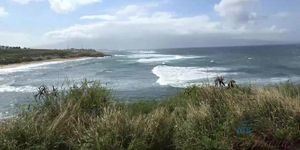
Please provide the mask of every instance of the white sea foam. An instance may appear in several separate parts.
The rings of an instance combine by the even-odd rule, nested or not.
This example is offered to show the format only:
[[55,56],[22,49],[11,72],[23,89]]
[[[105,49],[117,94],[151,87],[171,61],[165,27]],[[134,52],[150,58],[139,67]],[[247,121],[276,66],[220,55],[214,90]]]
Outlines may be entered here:
[[8,116],[4,115],[6,116],[2,115],[4,116],[0,115],[0,121],[3,120],[9,119],[15,117],[12,115]]
[[156,51],[150,50],[143,50],[139,51],[133,51],[135,52],[143,54],[151,54],[156,53]]
[[118,57],[123,57],[127,55],[117,55],[117,54],[113,56]]
[[270,83],[283,83],[289,81],[299,81],[300,79],[298,76],[292,76],[288,77],[278,77],[266,78],[268,79],[264,78],[255,78],[250,81],[253,81],[259,83],[267,84]]
[[168,62],[174,60],[187,59],[191,59],[202,58],[205,56],[195,56],[191,55],[187,56],[181,55],[172,55],[156,54],[132,54],[134,55],[130,55],[127,57],[133,59],[137,59],[136,61],[140,63],[145,63],[162,62]]
[[0,122],[3,120],[12,118],[15,116],[13,115],[9,115],[9,112],[0,112]]
[[19,87],[7,85],[0,85],[0,93],[3,92],[14,92],[27,93],[34,92],[38,89],[36,87],[28,86],[19,86]]
[[0,68],[0,74],[6,74],[18,72],[23,72],[32,70],[37,69],[42,69],[47,67],[45,66],[51,65],[65,63],[69,62],[82,61],[90,59],[94,59],[92,58],[81,58],[79,59],[62,60],[57,61],[41,62],[32,63],[28,64],[22,64],[6,68]]
[[190,59],[203,58],[200,56],[188,56],[174,55],[170,55],[166,56],[166,55],[162,57],[151,58],[147,58],[139,59],[138,62],[143,63],[161,62],[166,62],[174,60],[186,59]]
[[135,59],[146,58],[161,57],[170,56],[170,55],[156,54],[134,54],[126,56],[129,58]]
[[195,84],[199,83],[199,80],[209,79],[220,75],[235,74],[237,73],[230,73],[224,72],[228,70],[229,69],[218,67],[211,67],[207,68],[193,67],[177,67],[162,65],[153,68],[152,72],[157,76],[160,78],[156,81],[161,85],[168,85],[174,87],[186,87]]

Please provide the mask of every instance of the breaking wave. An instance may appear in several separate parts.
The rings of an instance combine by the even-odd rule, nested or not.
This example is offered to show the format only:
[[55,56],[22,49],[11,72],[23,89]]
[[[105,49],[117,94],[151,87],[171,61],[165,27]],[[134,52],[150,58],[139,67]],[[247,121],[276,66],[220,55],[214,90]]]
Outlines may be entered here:
[[113,56],[118,57],[123,57],[127,55],[119,55],[117,54]]
[[202,80],[213,78],[220,75],[226,75],[230,74],[233,75],[238,73],[228,73],[228,68],[214,67],[203,68],[199,67],[177,67],[162,65],[158,65],[160,66],[157,66],[152,69],[152,73],[156,75],[156,76],[160,78],[156,82],[161,85],[166,85],[174,87],[179,87],[181,88],[186,87],[192,85],[201,83],[202,82],[198,80]]
[[1,85],[0,88],[0,92],[14,92],[27,93],[34,92],[38,89],[36,87],[28,86],[19,86],[19,87],[7,85]]
[[140,63],[145,63],[162,62],[168,62],[173,60],[190,59],[202,58],[205,56],[196,56],[190,55],[186,56],[182,55],[172,55],[156,54],[132,54],[134,55],[130,55],[127,57],[133,59],[137,59],[136,61]]
[[200,56],[188,56],[172,55],[165,55],[165,56],[153,58],[139,59],[138,62],[143,63],[159,62],[166,62],[174,60],[186,59],[190,59],[201,58]]
[[142,50],[138,51],[131,51],[135,53],[146,54],[151,54],[156,53],[156,51],[150,50]]
[[0,121],[3,120],[9,119],[14,117],[14,115],[12,115],[7,111],[5,112],[0,112]]

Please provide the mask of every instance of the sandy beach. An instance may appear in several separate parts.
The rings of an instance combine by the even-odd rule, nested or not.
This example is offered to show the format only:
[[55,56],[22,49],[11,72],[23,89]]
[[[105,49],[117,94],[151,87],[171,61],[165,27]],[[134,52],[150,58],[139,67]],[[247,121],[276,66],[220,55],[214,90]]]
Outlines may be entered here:
[[83,60],[95,58],[96,57],[78,57],[74,58],[64,58],[66,59],[60,58],[53,59],[38,61],[27,62],[12,64],[4,65],[0,65],[0,72],[9,69],[14,69],[27,66],[33,66],[31,65],[38,66],[52,64],[62,63],[74,61],[78,61]]

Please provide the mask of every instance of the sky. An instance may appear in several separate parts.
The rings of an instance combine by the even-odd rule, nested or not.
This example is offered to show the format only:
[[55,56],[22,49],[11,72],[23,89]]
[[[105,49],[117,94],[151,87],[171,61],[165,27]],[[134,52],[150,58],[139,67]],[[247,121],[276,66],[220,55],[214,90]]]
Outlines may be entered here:
[[140,49],[191,47],[226,46],[273,44],[300,43],[300,0],[0,0],[0,45],[6,45],[39,48],[84,48],[107,49]]

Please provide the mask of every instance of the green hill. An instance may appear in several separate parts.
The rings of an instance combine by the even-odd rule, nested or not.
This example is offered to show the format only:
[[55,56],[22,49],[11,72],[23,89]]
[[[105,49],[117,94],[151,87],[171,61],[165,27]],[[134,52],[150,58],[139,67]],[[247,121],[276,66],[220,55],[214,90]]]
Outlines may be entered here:
[[101,57],[105,56],[105,54],[91,49],[72,49],[60,50],[40,49],[23,49],[16,47],[12,47],[14,48],[4,48],[0,49],[0,65],[14,64],[19,63],[36,61],[40,61],[54,59],[65,59],[69,58],[88,57]]

